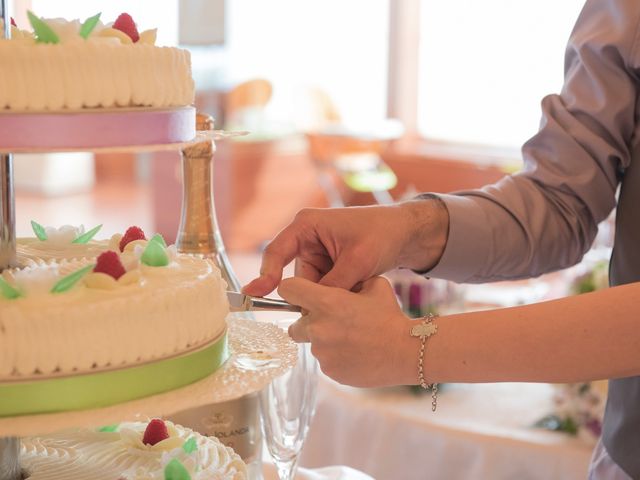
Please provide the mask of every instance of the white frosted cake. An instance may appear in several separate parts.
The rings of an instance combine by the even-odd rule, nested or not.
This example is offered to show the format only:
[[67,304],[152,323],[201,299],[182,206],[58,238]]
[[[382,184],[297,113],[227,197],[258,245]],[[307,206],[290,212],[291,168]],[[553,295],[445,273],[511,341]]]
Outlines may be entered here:
[[229,311],[225,283],[216,265],[207,259],[177,253],[174,246],[167,246],[158,234],[147,240],[140,229],[132,226],[124,236],[117,234],[107,241],[94,241],[84,235],[85,244],[76,244],[65,253],[64,242],[54,239],[50,228],[47,238],[17,242],[39,254],[51,250],[52,255],[29,257],[24,268],[4,271],[0,278],[0,416],[40,413],[100,407],[174,389],[208,376],[228,358],[226,334],[226,317]]
[[138,33],[136,24],[128,14],[122,14],[113,23],[103,24],[98,15],[85,20],[41,19],[28,12],[33,31],[12,27],[12,39],[0,39],[0,63],[2,67],[0,78],[0,110],[23,111],[47,111],[76,110],[88,108],[153,107],[164,108],[191,105],[194,100],[194,84],[191,73],[190,53],[184,49],[155,46],[156,30],[149,30]]
[[96,430],[73,430],[42,437],[26,438],[22,440],[21,463],[29,475],[29,480],[243,480],[247,478],[246,466],[238,455],[230,448],[223,446],[217,438],[203,436],[187,428],[155,419],[148,422],[125,423]]

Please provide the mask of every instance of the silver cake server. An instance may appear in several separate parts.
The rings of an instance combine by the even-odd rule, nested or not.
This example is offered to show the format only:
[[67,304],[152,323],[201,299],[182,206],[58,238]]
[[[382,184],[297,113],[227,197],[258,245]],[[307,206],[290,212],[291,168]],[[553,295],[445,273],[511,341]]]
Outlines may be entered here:
[[265,298],[263,297],[254,297],[236,292],[226,291],[230,306],[231,312],[254,311],[278,311],[301,312],[301,307],[294,305],[292,305],[283,300]]

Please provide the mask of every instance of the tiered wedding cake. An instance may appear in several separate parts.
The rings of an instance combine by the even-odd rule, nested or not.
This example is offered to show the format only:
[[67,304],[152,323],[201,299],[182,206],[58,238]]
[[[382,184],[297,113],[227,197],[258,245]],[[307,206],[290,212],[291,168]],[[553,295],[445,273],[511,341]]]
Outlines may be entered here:
[[[44,228],[33,222],[36,238],[18,239],[18,255],[25,268],[4,271],[0,277],[0,336],[5,346],[0,352],[0,417],[102,407],[178,388],[209,375],[222,365],[228,356],[225,319],[228,311],[224,282],[217,267],[207,259],[177,253],[174,246],[167,246],[159,234],[147,239],[141,228],[133,227],[104,241],[92,240],[98,228],[85,233],[81,227]],[[162,479],[167,465],[180,463],[190,474],[175,479],[244,478],[244,465],[237,455],[214,439],[208,439],[181,427],[168,424],[168,436],[154,445],[146,445],[142,438],[146,424],[136,423],[96,430],[69,431],[46,437],[24,439],[22,460],[34,479]],[[192,438],[198,446],[191,451],[183,451],[184,444]]]

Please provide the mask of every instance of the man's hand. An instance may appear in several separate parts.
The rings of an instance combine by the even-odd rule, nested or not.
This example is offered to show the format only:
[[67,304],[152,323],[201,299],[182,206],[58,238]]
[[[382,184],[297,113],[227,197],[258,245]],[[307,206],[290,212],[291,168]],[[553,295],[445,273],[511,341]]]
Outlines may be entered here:
[[281,296],[291,303],[302,306],[308,313],[303,316],[289,328],[289,334],[296,342],[310,342],[312,353],[317,359],[323,372],[340,383],[362,387],[373,387],[416,383],[417,373],[416,361],[420,342],[409,334],[412,322],[401,312],[394,293],[388,281],[380,276],[363,283],[360,291],[356,293],[317,284],[301,278],[283,279],[278,291]]
[[448,232],[448,214],[446,208],[438,198],[429,198],[386,206],[355,207],[332,209],[306,209],[299,212],[295,219],[268,244],[263,254],[260,275],[243,289],[244,293],[256,296],[263,296],[274,290],[281,280],[284,267],[296,259],[295,275],[323,285],[351,290],[359,283],[397,267],[405,267],[420,270],[427,270],[435,266],[443,252]]

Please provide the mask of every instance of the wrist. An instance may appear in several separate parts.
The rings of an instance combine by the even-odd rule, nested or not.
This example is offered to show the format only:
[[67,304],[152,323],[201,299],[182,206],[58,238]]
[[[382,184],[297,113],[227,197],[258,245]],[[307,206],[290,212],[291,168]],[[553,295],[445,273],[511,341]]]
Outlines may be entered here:
[[413,326],[420,322],[415,319],[411,319],[403,315],[403,321],[398,324],[403,326],[400,329],[397,344],[397,356],[396,363],[394,367],[396,377],[392,383],[398,385],[418,385],[418,372],[417,368],[418,356],[420,349],[420,338],[412,337],[410,333]]
[[445,204],[436,194],[425,194],[415,199],[401,204],[407,224],[405,241],[400,253],[398,266],[418,271],[428,271],[435,267],[442,256],[448,239],[449,221],[449,214]]

